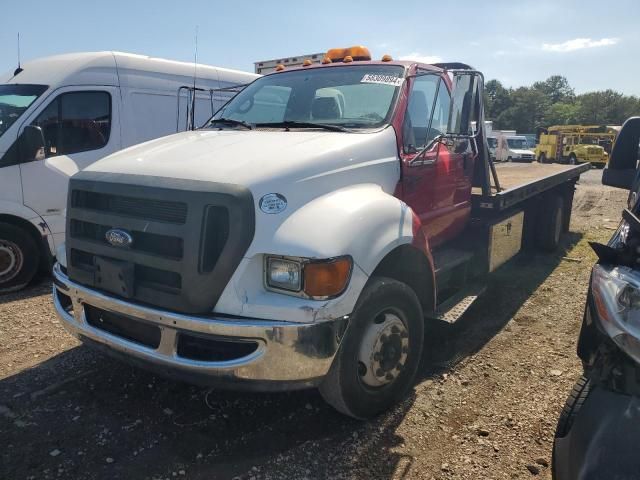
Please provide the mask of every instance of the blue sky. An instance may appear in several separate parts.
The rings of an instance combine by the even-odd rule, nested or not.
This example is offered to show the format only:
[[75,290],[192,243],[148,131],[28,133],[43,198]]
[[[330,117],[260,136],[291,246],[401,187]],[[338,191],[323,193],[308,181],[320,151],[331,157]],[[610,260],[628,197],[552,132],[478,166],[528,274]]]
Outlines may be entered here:
[[454,1],[404,0],[400,2],[371,0],[367,1],[241,1],[217,0],[184,2],[160,0],[45,1],[5,0],[1,8],[2,24],[0,31],[0,71],[16,68],[16,35],[20,29],[23,61],[53,54],[77,51],[118,50],[192,62],[196,24],[199,31],[199,62],[244,70],[253,70],[253,61],[325,51],[329,48],[361,44],[369,47],[375,58],[387,52],[397,58],[411,57],[431,60],[462,61],[473,65],[484,72],[487,78],[497,78],[508,86],[527,85],[555,74],[565,75],[577,92],[612,88],[627,94],[640,95],[640,0],[591,1],[555,0],[518,1]]

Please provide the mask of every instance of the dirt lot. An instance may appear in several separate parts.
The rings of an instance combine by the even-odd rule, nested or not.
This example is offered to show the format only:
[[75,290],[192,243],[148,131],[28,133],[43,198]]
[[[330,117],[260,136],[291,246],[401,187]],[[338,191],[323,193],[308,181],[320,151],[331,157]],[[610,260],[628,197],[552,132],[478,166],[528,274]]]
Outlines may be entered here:
[[64,332],[50,304],[48,279],[22,293],[0,298],[0,479],[122,479],[325,478],[469,478],[550,478],[550,453],[557,416],[567,394],[581,370],[574,351],[593,257],[587,240],[606,241],[614,229],[626,197],[624,193],[599,185],[600,171],[593,170],[584,176],[575,198],[572,228],[562,251],[555,256],[519,257],[494,277],[488,291],[454,327],[434,330],[428,342],[422,374],[413,394],[393,411],[366,424],[342,417],[326,405],[315,391],[280,394],[250,394],[208,390],[167,381],[104,357],[81,345]]

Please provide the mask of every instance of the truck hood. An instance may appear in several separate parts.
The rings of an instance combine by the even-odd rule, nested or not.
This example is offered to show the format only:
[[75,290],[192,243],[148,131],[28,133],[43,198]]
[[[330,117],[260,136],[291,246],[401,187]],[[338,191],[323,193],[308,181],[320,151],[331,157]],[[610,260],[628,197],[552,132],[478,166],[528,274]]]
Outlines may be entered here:
[[[203,130],[180,133],[148,142],[120,151],[93,164],[86,170],[96,172],[117,173],[209,181],[242,185],[250,189],[256,195],[290,189],[293,184],[316,183],[320,180],[332,189],[354,183],[376,183],[393,191],[399,176],[399,163],[397,155],[396,138],[393,128],[388,127],[381,131],[373,133],[350,133],[319,131]],[[389,176],[389,170],[397,173]]]

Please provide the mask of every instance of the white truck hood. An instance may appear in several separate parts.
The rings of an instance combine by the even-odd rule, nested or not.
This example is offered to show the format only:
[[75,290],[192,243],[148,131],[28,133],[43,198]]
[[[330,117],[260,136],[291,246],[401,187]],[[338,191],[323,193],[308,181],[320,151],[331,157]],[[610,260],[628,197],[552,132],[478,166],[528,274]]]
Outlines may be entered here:
[[[334,183],[325,184],[325,190],[332,190],[340,186],[335,184],[376,183],[393,192],[399,173],[395,132],[389,127],[377,133],[352,133],[317,131],[203,130],[180,133],[141,144],[121,151],[105,158],[88,167],[87,171],[142,175],[217,182],[242,185],[250,189],[254,196],[289,189],[295,184],[319,181]],[[389,167],[398,174],[389,176]],[[346,183],[344,177],[350,177]]]

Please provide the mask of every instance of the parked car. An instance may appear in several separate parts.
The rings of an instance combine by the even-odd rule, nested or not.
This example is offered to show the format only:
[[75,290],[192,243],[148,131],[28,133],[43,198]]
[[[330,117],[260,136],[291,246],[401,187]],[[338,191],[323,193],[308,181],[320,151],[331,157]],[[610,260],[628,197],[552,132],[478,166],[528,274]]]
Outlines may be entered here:
[[[48,57],[26,63],[17,69],[0,76],[0,292],[15,291],[27,285],[39,268],[50,267],[57,246],[63,243],[68,180],[72,175],[107,155],[127,147],[186,129],[190,123],[200,126],[236,93],[232,87],[251,82],[259,75],[203,65],[194,68],[192,64],[117,52],[87,52]],[[193,92],[194,72],[197,76],[197,91]]]
[[640,132],[640,117],[634,117],[625,123],[615,144],[609,164],[603,173],[603,184],[629,190],[628,208],[624,210],[619,227],[607,245],[592,244],[599,258],[592,271],[583,321],[578,343],[578,354],[584,366],[584,373],[569,395],[558,422],[553,449],[553,477],[557,480],[602,479],[634,479],[640,477],[640,459],[637,452],[640,441],[640,218],[640,171],[638,167]]
[[54,304],[67,330],[84,341],[129,361],[177,378],[199,383],[268,390],[318,387],[326,400],[339,411],[358,418],[369,418],[391,407],[413,386],[420,362],[427,318],[455,323],[485,289],[487,277],[516,255],[524,244],[553,251],[568,226],[575,183],[588,166],[524,165],[519,175],[500,180],[489,158],[482,111],[483,75],[463,63],[431,64],[394,60],[387,56],[374,62],[365,47],[330,50],[322,64],[279,70],[256,80],[222,108],[202,130],[166,137],[107,157],[71,178],[68,208],[69,229],[55,269]]

